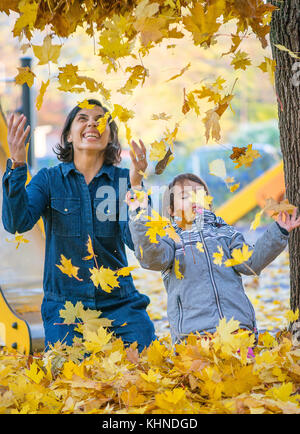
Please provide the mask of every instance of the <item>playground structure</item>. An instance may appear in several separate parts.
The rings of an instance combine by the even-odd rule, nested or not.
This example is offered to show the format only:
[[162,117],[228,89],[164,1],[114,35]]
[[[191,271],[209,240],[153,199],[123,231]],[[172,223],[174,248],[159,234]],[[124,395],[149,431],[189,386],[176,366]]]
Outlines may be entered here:
[[[10,243],[5,240],[10,234],[5,232],[2,223],[0,232],[1,258],[1,263],[6,265],[5,270],[0,272],[0,345],[14,348],[25,354],[42,350],[44,337],[40,309],[43,294],[42,289],[42,281],[45,241],[45,234],[42,218],[38,222],[33,229],[24,235],[30,242],[16,250],[14,243]],[[235,195],[222,206],[216,210],[216,214],[221,217],[229,224],[233,224],[257,206],[263,207],[266,199],[272,197],[276,200],[282,199],[285,191],[283,168],[284,163],[280,162],[257,178]],[[0,168],[1,180],[5,170],[7,158],[9,158],[9,150],[7,140],[7,128],[6,121],[0,106]],[[30,170],[28,169],[26,185],[30,182],[31,176]],[[2,191],[1,193],[0,203],[2,208]]]

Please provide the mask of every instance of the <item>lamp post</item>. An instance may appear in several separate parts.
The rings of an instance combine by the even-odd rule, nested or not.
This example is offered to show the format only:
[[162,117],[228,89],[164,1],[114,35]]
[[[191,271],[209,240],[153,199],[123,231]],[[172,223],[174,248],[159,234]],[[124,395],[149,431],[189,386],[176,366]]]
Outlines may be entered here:
[[[25,127],[29,124],[31,128],[30,131],[29,142],[29,146],[27,156],[27,161],[29,166],[33,168],[34,162],[34,130],[33,125],[32,102],[32,96],[30,87],[25,82],[22,86],[22,105],[21,109],[22,113],[26,116],[27,120]],[[22,67],[27,67],[31,68],[31,64],[32,60],[30,57],[24,57],[20,58]]]

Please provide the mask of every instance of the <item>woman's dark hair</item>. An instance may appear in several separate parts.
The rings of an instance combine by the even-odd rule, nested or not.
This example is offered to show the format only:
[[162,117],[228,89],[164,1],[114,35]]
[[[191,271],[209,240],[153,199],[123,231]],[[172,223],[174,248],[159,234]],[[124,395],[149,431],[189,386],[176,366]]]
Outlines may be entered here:
[[[196,175],[191,173],[182,173],[184,174],[177,175],[169,184],[164,194],[163,201],[163,212],[164,216],[170,218],[169,209],[170,207],[172,214],[174,211],[174,188],[176,184],[183,185],[186,180],[192,181],[201,185],[204,189],[207,195],[209,195],[209,190],[206,183],[203,179]],[[212,209],[211,206],[210,204],[210,209]]]
[[[61,135],[60,143],[56,145],[56,151],[54,148],[53,150],[59,160],[65,162],[69,162],[73,161],[74,156],[73,143],[68,141],[68,137],[71,127],[73,121],[76,115],[81,109],[77,104],[67,116]],[[111,141],[109,141],[105,150],[104,159],[104,164],[119,164],[121,160],[121,146],[119,142],[118,135],[118,129],[117,125],[113,119],[109,115],[108,119],[110,130]],[[98,100],[94,99],[89,99],[87,103],[96,105],[102,108],[105,114],[109,110],[101,104]]]

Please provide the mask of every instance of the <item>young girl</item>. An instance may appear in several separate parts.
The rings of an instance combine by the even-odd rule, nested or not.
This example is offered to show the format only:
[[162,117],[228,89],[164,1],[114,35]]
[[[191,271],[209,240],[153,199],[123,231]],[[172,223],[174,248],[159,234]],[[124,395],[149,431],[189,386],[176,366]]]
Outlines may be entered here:
[[[296,220],[296,208],[292,216],[287,213],[279,215],[277,222],[272,223],[256,243],[254,248],[247,245],[242,234],[227,224],[213,213],[207,200],[205,206],[196,202],[203,192],[208,200],[208,189],[204,181],[196,175],[187,173],[175,177],[166,190],[165,198],[166,210],[177,236],[156,236],[157,243],[151,243],[146,233],[149,228],[144,224],[148,221],[147,214],[151,216],[151,209],[140,209],[148,207],[146,196],[141,204],[132,193],[128,191],[126,199],[129,206],[130,221],[129,225],[135,248],[135,254],[143,268],[160,271],[168,294],[167,311],[173,343],[177,343],[191,332],[214,333],[221,318],[238,320],[242,329],[249,330],[257,335],[257,329],[254,309],[244,291],[241,274],[258,274],[283,251],[287,244],[289,232],[300,225],[300,217]],[[242,249],[244,244],[253,252],[247,261],[233,266],[226,266],[224,262],[232,258],[233,249]]]

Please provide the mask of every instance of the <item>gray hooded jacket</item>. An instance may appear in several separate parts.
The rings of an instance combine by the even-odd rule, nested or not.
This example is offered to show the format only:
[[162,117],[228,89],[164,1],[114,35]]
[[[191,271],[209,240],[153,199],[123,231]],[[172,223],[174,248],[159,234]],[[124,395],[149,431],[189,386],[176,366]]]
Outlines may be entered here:
[[[173,343],[177,343],[191,332],[214,332],[220,321],[224,317],[229,321],[232,317],[240,322],[240,327],[251,330],[257,335],[257,329],[254,309],[244,290],[241,274],[252,275],[257,275],[283,251],[287,244],[288,233],[274,221],[252,247],[247,244],[242,234],[227,224],[212,212],[205,210],[202,215],[198,215],[194,222],[191,230],[183,230],[173,223],[173,227],[180,238],[180,243],[167,236],[162,237],[156,236],[158,243],[151,243],[146,233],[149,228],[145,224],[148,220],[146,216],[151,214],[150,206],[146,212],[137,218],[137,210],[129,212],[130,220],[129,225],[135,249],[135,255],[142,267],[146,269],[161,271],[164,284],[168,294],[167,311],[171,335]],[[238,265],[228,267],[224,265],[225,260],[231,258],[233,249],[240,249],[246,243],[253,252],[248,261]],[[213,253],[218,252],[218,246],[222,247],[224,253],[222,265],[218,265],[213,262]],[[176,277],[174,268],[175,260],[179,260],[179,270],[184,277],[180,279]],[[198,242],[202,243],[201,250],[196,247]]]

